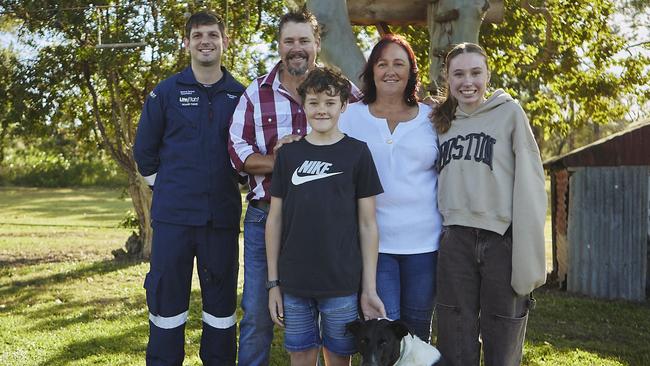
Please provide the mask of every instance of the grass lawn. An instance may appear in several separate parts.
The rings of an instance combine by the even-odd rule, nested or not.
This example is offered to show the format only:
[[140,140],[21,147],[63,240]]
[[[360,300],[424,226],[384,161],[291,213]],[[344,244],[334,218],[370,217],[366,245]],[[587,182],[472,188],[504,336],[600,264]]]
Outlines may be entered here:
[[[130,206],[130,202],[120,197],[120,190],[92,189],[50,189],[0,188],[0,365],[143,365],[147,336],[147,313],[142,282],[148,268],[147,262],[115,262],[109,252],[122,246],[131,230],[117,228],[117,224]],[[625,302],[596,300],[547,289],[537,291],[538,307],[530,316],[524,360],[525,365],[650,365],[650,305]],[[195,277],[186,336],[186,365],[201,365],[198,355],[201,320],[200,295]],[[288,360],[278,331],[272,350],[272,365],[288,365]]]

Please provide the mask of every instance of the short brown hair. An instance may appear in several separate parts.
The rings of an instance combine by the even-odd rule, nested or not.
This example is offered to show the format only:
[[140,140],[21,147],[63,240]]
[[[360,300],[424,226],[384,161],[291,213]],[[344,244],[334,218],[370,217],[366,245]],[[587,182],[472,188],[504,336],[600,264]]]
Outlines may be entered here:
[[339,96],[343,105],[347,102],[351,94],[351,82],[339,72],[329,68],[323,67],[317,67],[308,73],[306,78],[300,85],[297,90],[297,91],[301,98],[303,104],[306,97],[306,94],[310,92],[317,93],[325,92],[328,96]]
[[227,36],[225,23],[221,17],[215,13],[210,11],[201,11],[191,15],[186,22],[185,27],[185,38],[189,39],[192,29],[199,26],[204,25],[210,25],[217,24],[221,33],[223,37]]
[[310,25],[315,39],[320,39],[320,27],[316,18],[314,14],[307,10],[306,7],[302,7],[301,9],[289,11],[289,12],[281,16],[280,20],[279,20],[277,37],[278,41],[280,38],[281,32],[285,24],[289,22],[300,23],[306,23]]

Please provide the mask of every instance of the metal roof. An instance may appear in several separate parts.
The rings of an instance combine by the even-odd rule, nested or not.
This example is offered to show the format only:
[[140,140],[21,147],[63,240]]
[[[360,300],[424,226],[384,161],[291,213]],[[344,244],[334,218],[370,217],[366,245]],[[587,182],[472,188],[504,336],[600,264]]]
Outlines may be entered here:
[[546,160],[543,164],[546,169],[584,166],[617,166],[650,165],[650,119],[645,121],[633,123],[623,130],[562,155],[557,156]]

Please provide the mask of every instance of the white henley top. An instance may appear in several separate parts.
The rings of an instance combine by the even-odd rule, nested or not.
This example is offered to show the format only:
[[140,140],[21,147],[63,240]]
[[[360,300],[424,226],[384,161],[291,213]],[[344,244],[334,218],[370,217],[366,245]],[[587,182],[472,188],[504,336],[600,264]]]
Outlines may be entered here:
[[420,102],[418,115],[412,120],[399,123],[391,134],[386,119],[374,117],[370,112],[368,105],[358,102],[349,105],[340,118],[339,125],[340,130],[350,136],[366,142],[371,152],[383,187],[385,192],[377,196],[376,209],[379,237],[379,252],[390,254],[418,254],[436,251],[439,247],[442,219],[437,206],[437,178],[436,162],[439,154],[436,132],[428,118],[431,108]]

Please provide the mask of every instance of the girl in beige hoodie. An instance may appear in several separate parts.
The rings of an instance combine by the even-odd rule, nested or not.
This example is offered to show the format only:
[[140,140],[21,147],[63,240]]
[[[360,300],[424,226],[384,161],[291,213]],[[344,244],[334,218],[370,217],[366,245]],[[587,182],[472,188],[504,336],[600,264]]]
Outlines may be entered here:
[[446,59],[447,95],[432,116],[439,138],[440,145],[438,206],[443,217],[444,229],[439,251],[437,312],[438,332],[438,346],[449,365],[479,365],[481,345],[478,334],[483,343],[485,366],[520,365],[528,311],[534,301],[530,295],[533,289],[543,284],[546,276],[544,230],[546,199],[543,171],[539,151],[526,116],[520,105],[501,89],[486,99],[485,94],[490,75],[485,52],[479,45],[463,43],[451,50]]

